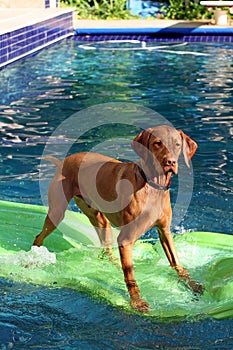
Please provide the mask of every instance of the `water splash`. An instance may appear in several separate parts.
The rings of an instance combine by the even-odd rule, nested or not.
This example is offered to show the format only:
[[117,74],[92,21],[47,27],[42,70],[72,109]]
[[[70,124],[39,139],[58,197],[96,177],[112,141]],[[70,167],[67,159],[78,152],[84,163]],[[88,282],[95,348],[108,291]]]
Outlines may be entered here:
[[43,246],[39,247],[35,246],[32,246],[30,251],[26,252],[24,251],[20,251],[19,253],[12,255],[6,257],[6,263],[10,263],[22,267],[26,268],[33,269],[43,266],[45,266],[56,263],[56,254],[54,253],[49,252],[47,248]]

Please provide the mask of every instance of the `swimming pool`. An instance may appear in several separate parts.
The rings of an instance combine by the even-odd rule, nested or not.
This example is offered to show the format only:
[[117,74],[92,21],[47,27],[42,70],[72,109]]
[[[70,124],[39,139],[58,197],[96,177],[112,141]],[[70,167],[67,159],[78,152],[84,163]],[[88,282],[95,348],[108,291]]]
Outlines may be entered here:
[[[86,108],[107,103],[130,103],[157,111],[177,128],[183,130],[198,142],[199,148],[193,160],[194,182],[191,204],[181,222],[173,230],[179,233],[185,230],[213,231],[232,234],[232,186],[233,182],[232,163],[233,146],[232,142],[233,126],[233,115],[232,100],[233,82],[232,45],[212,43],[198,44],[194,43],[180,46],[161,44],[158,50],[106,50],[98,43],[91,51],[79,46],[84,44],[74,40],[67,40],[37,55],[14,64],[1,71],[1,144],[0,183],[1,199],[29,203],[41,204],[41,199],[38,174],[42,153],[50,135],[58,128],[64,120]],[[55,290],[11,282],[1,279],[1,297],[4,307],[0,314],[2,347],[28,349],[32,347],[62,349],[98,349],[201,348],[231,348],[233,344],[232,320],[218,322],[211,320],[165,324],[126,314],[100,302],[93,301],[85,295],[66,289]],[[135,133],[135,120],[132,115],[124,129],[114,118],[100,128],[93,119],[92,129],[74,143],[73,150],[91,150],[109,139],[111,145]],[[55,143],[58,158],[63,154],[59,151],[67,141],[65,129],[62,136],[48,141]],[[118,158],[128,158],[129,149],[118,147]],[[139,115],[139,122],[151,126],[152,119],[145,120]],[[172,193],[174,202],[177,181],[174,177]],[[85,122],[81,117],[77,122],[81,124]]]

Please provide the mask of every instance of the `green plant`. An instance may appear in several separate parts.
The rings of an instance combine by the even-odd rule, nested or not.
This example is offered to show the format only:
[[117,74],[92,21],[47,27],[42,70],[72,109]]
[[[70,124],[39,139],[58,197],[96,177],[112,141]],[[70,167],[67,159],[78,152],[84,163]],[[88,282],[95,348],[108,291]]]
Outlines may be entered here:
[[77,8],[77,14],[78,18],[98,19],[116,19],[120,18],[123,19],[127,19],[131,17],[129,12],[126,8],[126,4],[127,0],[61,0],[61,3],[67,6],[72,6]]
[[169,7],[167,11],[167,18],[174,19],[182,20],[201,19],[206,18],[210,18],[211,14],[210,14],[205,6],[200,5],[200,4],[199,0],[169,0]]
[[77,3],[77,0],[60,0],[61,5],[70,6],[75,7]]

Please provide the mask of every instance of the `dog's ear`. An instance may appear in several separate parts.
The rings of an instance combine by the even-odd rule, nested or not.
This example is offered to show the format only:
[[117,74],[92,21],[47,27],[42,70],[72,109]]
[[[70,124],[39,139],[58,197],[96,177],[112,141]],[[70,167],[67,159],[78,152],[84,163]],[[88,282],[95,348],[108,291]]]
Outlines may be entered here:
[[136,136],[131,144],[131,145],[133,149],[139,156],[145,160],[147,159],[149,147],[149,141],[151,134],[151,129],[146,129],[139,133],[140,134]]
[[182,138],[183,148],[183,152],[185,161],[187,166],[190,167],[190,159],[192,158],[196,151],[198,146],[197,147],[197,143],[194,141],[181,130],[178,130]]

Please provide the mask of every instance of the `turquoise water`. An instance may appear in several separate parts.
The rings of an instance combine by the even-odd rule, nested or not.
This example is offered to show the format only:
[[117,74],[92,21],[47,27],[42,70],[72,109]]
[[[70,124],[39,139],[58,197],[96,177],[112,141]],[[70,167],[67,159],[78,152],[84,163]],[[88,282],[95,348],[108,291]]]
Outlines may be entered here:
[[[180,233],[184,230],[213,231],[232,234],[233,172],[232,168],[233,154],[233,78],[232,45],[212,44],[192,44],[149,51],[125,50],[102,50],[98,43],[95,50],[84,50],[78,41],[68,40],[35,56],[19,62],[1,71],[0,139],[1,149],[0,175],[1,179],[0,187],[1,199],[29,203],[41,204],[38,174],[42,154],[49,137],[65,119],[78,112],[77,121],[81,129],[85,122],[80,111],[96,105],[121,102],[143,106],[158,112],[177,128],[182,130],[197,141],[199,147],[193,159],[194,185],[191,202],[186,214],[178,226],[173,227],[173,231]],[[196,320],[166,324],[151,321],[147,318],[126,314],[103,303],[94,301],[81,293],[67,289],[54,290],[35,286],[15,283],[1,279],[0,284],[0,293],[2,304],[0,312],[0,337],[2,349],[8,348],[23,349],[35,348],[40,349],[148,349],[152,348],[167,349],[229,349],[233,347],[233,321]],[[109,123],[97,128],[93,119],[93,128],[73,144],[73,151],[92,150],[101,141],[111,138],[110,144],[118,144],[118,156],[123,159],[128,157],[130,150],[126,147],[119,148],[120,140],[136,134],[136,117],[125,120],[127,126],[117,125],[114,113]],[[57,157],[62,155],[61,149],[67,141],[65,129],[64,134],[49,141],[56,144]],[[137,120],[144,125],[152,126],[153,118],[138,115]],[[172,201],[176,201],[177,178],[172,183]],[[40,181],[47,183],[47,174]],[[149,236],[157,234],[150,231]]]

